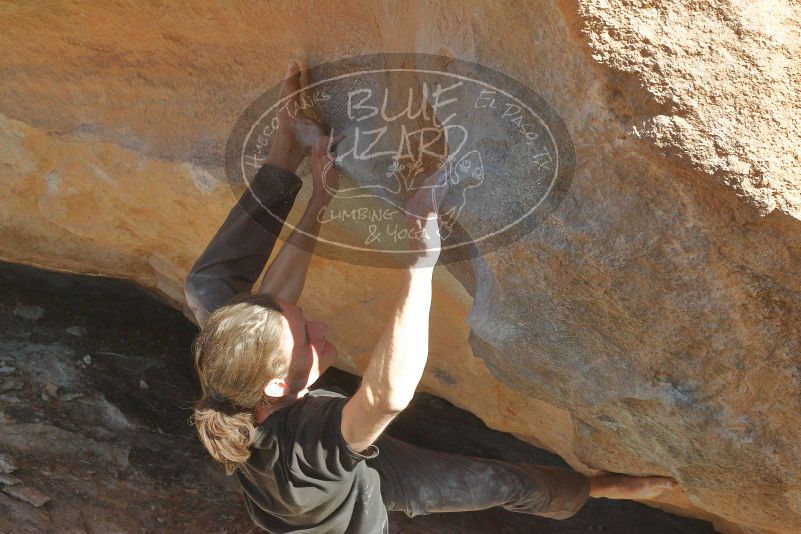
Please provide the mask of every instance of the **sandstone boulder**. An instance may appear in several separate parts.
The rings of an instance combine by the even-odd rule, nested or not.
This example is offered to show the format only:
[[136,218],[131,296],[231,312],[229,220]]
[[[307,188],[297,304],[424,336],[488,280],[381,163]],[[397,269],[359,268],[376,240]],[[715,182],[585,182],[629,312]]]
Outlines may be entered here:
[[[513,244],[436,273],[430,356],[424,387],[479,415],[486,423],[556,452],[577,469],[672,475],[684,489],[654,505],[713,520],[722,531],[795,532],[801,530],[800,410],[801,226],[799,8],[789,2],[711,2],[647,4],[625,0],[529,1],[516,4],[442,1],[421,5],[348,1],[255,6],[244,3],[206,7],[93,5],[80,3],[10,5],[0,12],[3,82],[0,88],[0,257],[57,270],[122,277],[156,290],[175,306],[183,305],[182,284],[186,271],[235,201],[222,176],[223,147],[236,116],[260,93],[279,82],[289,58],[312,65],[340,57],[376,52],[425,52],[473,61],[504,72],[536,90],[562,118],[576,146],[575,174],[562,204],[547,220]],[[348,370],[363,369],[392,302],[397,273],[318,258],[314,259],[302,305],[309,315],[328,322]]]

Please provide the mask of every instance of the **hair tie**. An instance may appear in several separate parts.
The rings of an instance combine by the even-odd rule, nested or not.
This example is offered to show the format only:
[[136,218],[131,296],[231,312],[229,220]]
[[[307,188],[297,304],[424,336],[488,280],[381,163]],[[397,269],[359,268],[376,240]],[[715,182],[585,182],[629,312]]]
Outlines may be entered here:
[[237,403],[226,397],[218,393],[214,392],[209,395],[214,401],[220,405],[217,411],[221,411],[222,412],[231,415],[243,411],[243,407]]
[[211,394],[212,399],[219,403],[226,404],[232,404],[227,398],[215,392]]

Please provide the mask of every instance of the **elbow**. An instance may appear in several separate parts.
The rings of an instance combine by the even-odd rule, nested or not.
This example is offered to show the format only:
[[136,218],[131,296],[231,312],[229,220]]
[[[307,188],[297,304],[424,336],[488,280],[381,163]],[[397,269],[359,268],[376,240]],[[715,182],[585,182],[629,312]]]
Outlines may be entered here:
[[186,277],[184,281],[183,287],[184,295],[188,303],[191,300],[196,300],[198,295],[202,290],[202,286],[199,281],[197,273],[191,271]]
[[209,315],[209,301],[211,300],[208,294],[208,283],[203,283],[195,273],[191,273],[185,279],[183,288],[186,305],[191,311],[198,326],[202,326],[205,322]]
[[392,394],[377,400],[375,405],[376,411],[389,416],[396,416],[408,407],[412,400],[412,396],[408,395]]
[[192,274],[186,277],[183,288],[185,300],[188,305],[193,308],[197,307],[201,301],[201,297],[203,293],[203,289],[196,277]]
[[412,398],[411,395],[400,394],[396,392],[379,392],[375,389],[364,384],[354,396],[367,412],[383,416],[393,417],[407,408]]

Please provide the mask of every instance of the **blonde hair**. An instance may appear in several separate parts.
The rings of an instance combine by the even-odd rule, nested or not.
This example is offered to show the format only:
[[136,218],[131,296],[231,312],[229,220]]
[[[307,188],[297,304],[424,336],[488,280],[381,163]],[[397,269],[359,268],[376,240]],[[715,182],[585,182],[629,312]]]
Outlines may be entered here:
[[291,356],[284,353],[281,342],[284,328],[281,308],[269,294],[241,294],[213,312],[201,329],[192,346],[196,368],[204,396],[195,404],[193,421],[201,441],[213,458],[224,466],[227,475],[232,474],[238,465],[250,457],[250,447],[257,436],[253,412],[260,407],[270,407],[270,398],[264,392],[264,387],[271,379],[288,377]]

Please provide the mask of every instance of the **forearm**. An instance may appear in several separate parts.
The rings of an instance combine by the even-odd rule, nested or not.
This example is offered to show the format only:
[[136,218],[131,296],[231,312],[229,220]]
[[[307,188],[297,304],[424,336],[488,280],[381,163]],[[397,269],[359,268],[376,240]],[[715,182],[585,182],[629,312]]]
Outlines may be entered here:
[[266,272],[258,291],[293,303],[297,302],[305,284],[306,276],[320,227],[317,215],[326,205],[312,198],[303,215],[275,259],[271,263]]
[[277,135],[272,144],[268,153],[265,163],[275,165],[292,173],[297,175],[297,170],[306,153],[306,149],[293,143],[291,138],[284,135]]
[[[428,358],[429,320],[431,304],[433,269],[439,255],[440,243],[436,217],[428,217],[434,210],[433,203],[436,199],[426,190],[415,195],[405,204],[414,218],[407,219],[412,230],[422,227],[427,231],[418,239],[410,239],[411,265],[404,272],[405,276],[391,322],[383,332],[365,371],[361,386],[343,408],[341,426],[342,437],[356,451],[363,450],[376,440],[395,416],[408,406],[421,379]],[[427,185],[440,181],[441,173],[437,172],[423,182]]]
[[393,411],[400,411],[408,405],[421,379],[428,356],[429,320],[432,290],[433,268],[419,268],[406,271],[392,320],[383,333],[377,344],[364,375],[362,386],[367,402],[379,409]]

